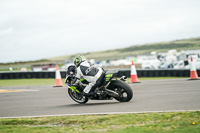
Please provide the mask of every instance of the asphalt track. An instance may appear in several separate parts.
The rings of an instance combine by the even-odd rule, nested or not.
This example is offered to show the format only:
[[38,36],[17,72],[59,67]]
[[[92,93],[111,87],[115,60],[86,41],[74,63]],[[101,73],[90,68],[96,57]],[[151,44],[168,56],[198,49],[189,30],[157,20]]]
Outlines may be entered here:
[[55,88],[51,86],[32,86],[4,87],[0,87],[1,92],[0,95],[0,117],[17,117],[38,116],[67,115],[90,114],[101,114],[120,113],[143,112],[181,111],[200,110],[200,80],[193,80],[189,81],[186,79],[171,79],[169,80],[159,80],[143,81],[140,83],[130,84],[134,92],[134,98],[129,102],[121,103],[113,99],[113,100],[100,101],[98,100],[91,100],[86,104],[79,104],[73,101],[69,96],[67,92],[67,87]]

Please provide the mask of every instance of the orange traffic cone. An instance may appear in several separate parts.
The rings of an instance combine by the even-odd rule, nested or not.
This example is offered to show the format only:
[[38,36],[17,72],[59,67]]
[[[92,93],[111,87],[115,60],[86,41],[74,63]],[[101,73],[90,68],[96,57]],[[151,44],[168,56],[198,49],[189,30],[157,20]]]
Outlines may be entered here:
[[190,80],[199,80],[198,75],[196,70],[195,65],[193,61],[193,58],[191,57],[190,71]]
[[133,61],[132,60],[131,71],[131,83],[140,83],[138,79],[136,69]]
[[56,75],[55,73],[56,79],[56,86],[53,87],[62,87],[63,86],[61,76],[58,65],[56,65]]

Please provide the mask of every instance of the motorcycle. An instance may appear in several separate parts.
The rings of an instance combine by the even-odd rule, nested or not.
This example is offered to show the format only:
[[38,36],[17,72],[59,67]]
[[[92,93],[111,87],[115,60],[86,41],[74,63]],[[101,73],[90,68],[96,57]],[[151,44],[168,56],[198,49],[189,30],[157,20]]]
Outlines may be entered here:
[[123,76],[119,79],[116,77],[119,70],[109,70],[105,72],[105,76],[100,87],[96,88],[93,96],[89,96],[87,97],[82,95],[82,93],[85,87],[88,83],[84,78],[80,79],[79,83],[75,85],[73,79],[74,81],[74,75],[68,75],[65,82],[68,86],[68,93],[71,98],[76,102],[82,104],[83,104],[87,103],[89,99],[92,100],[112,100],[113,98],[120,102],[127,102],[131,100],[133,96],[133,92],[130,86],[125,82],[127,78],[128,77]]

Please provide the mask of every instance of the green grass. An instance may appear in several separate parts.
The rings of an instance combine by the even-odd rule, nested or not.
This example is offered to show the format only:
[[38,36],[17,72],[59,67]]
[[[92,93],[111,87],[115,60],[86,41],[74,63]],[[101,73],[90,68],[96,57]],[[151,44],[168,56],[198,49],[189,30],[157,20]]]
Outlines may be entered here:
[[[3,80],[0,80],[0,86],[31,86],[46,85],[54,85],[56,84],[55,81],[56,83],[55,79],[7,79]],[[156,80],[167,79],[171,79],[184,78],[186,77],[144,77],[142,78],[138,78],[139,81],[150,80]],[[130,78],[129,79],[128,77],[127,82],[130,82]],[[62,79],[64,85],[64,80],[66,79]]]
[[128,133],[137,132],[142,133],[146,132],[151,133],[166,133],[164,132],[171,133],[200,133],[200,111],[195,112],[183,112],[161,113],[153,113],[133,114],[129,114],[107,115],[98,115],[76,116],[43,117],[37,118],[18,118],[0,119],[0,133],[6,133],[10,132],[17,133],[27,132],[29,133],[36,132],[47,133],[45,132],[56,133],[74,133],[85,132],[94,133],[98,132],[113,133],[124,133],[124,132]]
[[[143,80],[181,79],[181,78],[187,78],[187,77],[142,77],[142,78],[138,78],[140,80],[143,81]],[[189,77],[188,77],[189,78]]]
[[[7,79],[5,80],[0,80],[0,86],[30,86],[45,85],[54,85],[56,84],[56,80],[54,79]],[[64,84],[64,79],[62,79],[63,81]]]

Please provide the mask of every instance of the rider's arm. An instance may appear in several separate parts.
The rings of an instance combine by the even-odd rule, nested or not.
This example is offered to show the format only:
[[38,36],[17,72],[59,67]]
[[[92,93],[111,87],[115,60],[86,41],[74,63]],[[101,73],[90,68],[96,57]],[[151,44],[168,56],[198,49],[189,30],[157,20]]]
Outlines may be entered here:
[[77,72],[75,76],[75,77],[79,79],[82,77],[80,76],[83,76],[81,72],[80,67],[77,68]]

